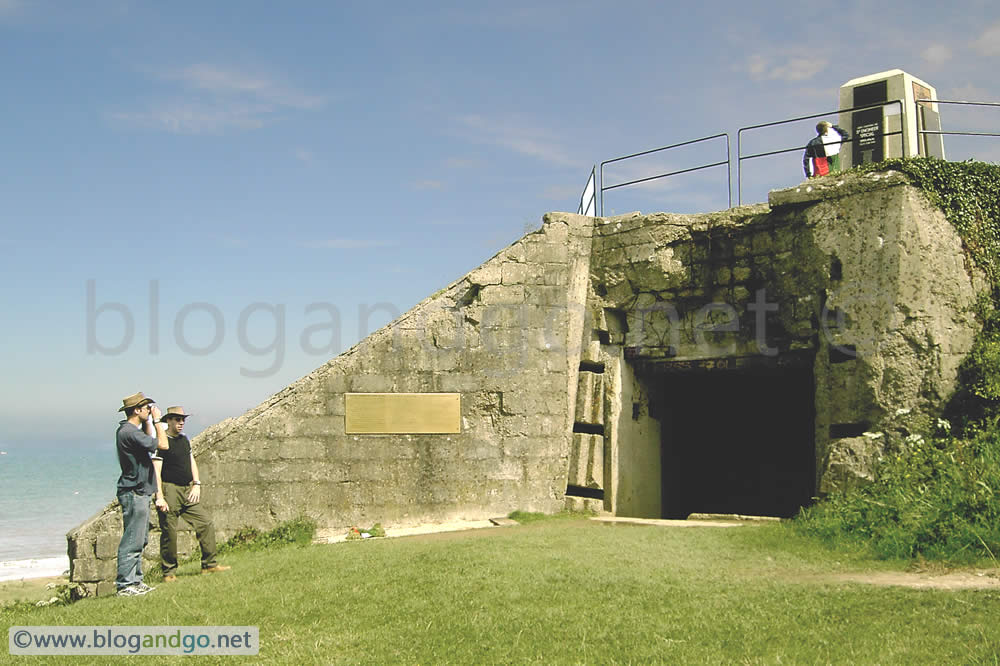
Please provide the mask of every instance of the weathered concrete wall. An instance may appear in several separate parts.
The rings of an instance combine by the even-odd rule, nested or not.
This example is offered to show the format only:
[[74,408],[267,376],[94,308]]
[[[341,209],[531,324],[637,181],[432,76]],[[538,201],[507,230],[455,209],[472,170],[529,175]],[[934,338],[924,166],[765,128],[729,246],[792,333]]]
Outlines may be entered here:
[[[213,516],[221,539],[248,524],[264,529],[301,515],[312,517],[321,527],[336,528],[380,522],[386,527],[505,515],[516,509],[552,512],[563,506],[576,402],[577,378],[593,219],[572,215],[547,215],[541,230],[528,235],[335,359],[294,383],[250,412],[207,429],[191,442],[204,483],[202,501]],[[345,435],[345,397],[347,392],[457,392],[461,394],[461,434],[448,435]],[[110,578],[121,525],[120,513],[113,506],[70,534],[71,579],[89,584],[97,592],[96,582]],[[155,542],[146,553],[155,557]]]
[[[605,219],[559,214],[546,215],[542,230],[530,234],[352,348],[242,416],[210,427],[192,442],[205,483],[203,499],[224,538],[246,524],[264,529],[303,514],[330,529],[377,522],[390,526],[503,515],[515,509],[550,511],[564,506],[599,508],[623,515],[659,517],[664,486],[664,393],[649,377],[650,368],[681,368],[690,373],[751,364],[804,367],[814,386],[814,410],[802,445],[815,451],[815,477],[808,486],[822,492],[866,478],[880,454],[938,414],[978,327],[968,309],[984,282],[968,265],[957,233],[902,176],[877,174],[824,179],[772,194],[769,204],[704,215],[634,214]],[[461,433],[451,435],[346,435],[344,394],[353,392],[461,393]],[[91,593],[108,591],[121,527],[120,514],[113,505],[69,534],[72,580],[89,584]],[[672,380],[671,391],[682,390],[687,374]],[[156,558],[156,534],[145,555]],[[726,418],[728,404],[717,405],[718,418]],[[181,549],[194,548],[188,535]],[[762,466],[758,479],[773,473]]]
[[816,248],[829,258],[833,274],[825,286],[820,314],[816,374],[818,425],[827,429],[816,433],[823,476],[818,489],[823,493],[870,477],[873,464],[885,450],[899,450],[907,434],[930,426],[953,389],[959,365],[970,349],[979,327],[971,311],[977,294],[985,288],[985,279],[969,262],[959,237],[941,211],[930,205],[920,191],[908,185],[904,175],[889,173],[817,180],[808,185],[772,193],[769,201],[775,210],[802,210]]

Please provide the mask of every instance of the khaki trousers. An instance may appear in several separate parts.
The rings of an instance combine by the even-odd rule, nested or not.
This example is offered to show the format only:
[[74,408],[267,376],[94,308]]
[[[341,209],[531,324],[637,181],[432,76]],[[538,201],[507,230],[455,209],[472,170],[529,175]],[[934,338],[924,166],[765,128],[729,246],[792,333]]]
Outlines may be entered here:
[[216,540],[214,526],[210,518],[200,502],[195,504],[189,503],[187,497],[190,487],[163,482],[163,494],[169,508],[168,512],[158,512],[160,531],[160,551],[163,574],[173,574],[177,567],[177,525],[179,517],[183,517],[194,529],[201,549],[201,566],[205,568],[216,566]]

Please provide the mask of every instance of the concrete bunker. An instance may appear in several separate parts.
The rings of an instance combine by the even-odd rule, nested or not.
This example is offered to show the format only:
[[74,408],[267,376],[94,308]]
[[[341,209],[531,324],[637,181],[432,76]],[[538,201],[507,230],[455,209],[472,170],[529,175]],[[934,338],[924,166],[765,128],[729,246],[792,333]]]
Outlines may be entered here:
[[[961,240],[946,219],[900,174],[849,174],[770,194],[769,204],[699,215],[633,214],[604,219],[557,213],[545,216],[544,224],[396,320],[246,413],[210,427],[191,442],[199,467],[213,482],[202,496],[223,539],[248,525],[263,529],[304,514],[326,531],[379,522],[388,528],[454,520],[478,520],[519,510],[553,512],[564,506],[593,508],[626,517],[682,517],[692,512],[792,515],[811,497],[869,479],[879,455],[904,446],[908,431],[937,417],[979,327],[970,308],[986,282],[967,264]],[[458,411],[448,432],[359,433],[349,427],[349,395],[458,394]],[[90,594],[112,594],[121,511],[112,503],[68,535],[72,579]],[[154,531],[144,557],[155,562],[158,536]],[[182,536],[182,551],[194,549],[193,535]]]

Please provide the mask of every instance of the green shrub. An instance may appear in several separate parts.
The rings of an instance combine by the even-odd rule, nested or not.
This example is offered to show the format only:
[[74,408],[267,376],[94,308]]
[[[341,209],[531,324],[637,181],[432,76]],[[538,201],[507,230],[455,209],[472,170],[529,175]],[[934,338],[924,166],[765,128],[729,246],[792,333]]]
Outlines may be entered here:
[[792,526],[796,531],[818,537],[832,545],[843,542],[866,545],[879,558],[923,558],[965,562],[1000,556],[1000,432],[980,432],[971,440],[948,437],[914,441],[908,449],[885,456],[875,482],[855,490],[836,494],[804,510]]
[[220,553],[230,552],[236,550],[260,550],[287,545],[307,545],[313,541],[316,529],[316,523],[312,519],[301,517],[280,524],[270,531],[262,532],[255,527],[247,526],[240,529],[223,544],[219,548]]

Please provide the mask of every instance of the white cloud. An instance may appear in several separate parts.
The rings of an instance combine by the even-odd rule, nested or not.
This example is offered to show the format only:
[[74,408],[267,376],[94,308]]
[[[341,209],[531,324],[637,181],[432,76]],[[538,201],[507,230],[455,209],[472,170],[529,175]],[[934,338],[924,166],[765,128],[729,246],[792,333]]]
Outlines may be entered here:
[[474,114],[457,117],[461,134],[474,141],[493,145],[552,164],[577,168],[583,167],[583,163],[570,157],[554,138],[543,130],[523,125],[513,118],[488,118]]
[[922,55],[923,59],[931,65],[936,66],[942,65],[952,58],[952,52],[950,48],[942,44],[933,44],[924,49]]
[[989,57],[1000,55],[1000,23],[994,23],[991,27],[987,28],[981,36],[972,43],[973,49],[981,56]]
[[257,129],[273,121],[279,112],[287,110],[309,110],[321,107],[325,102],[324,98],[304,93],[271,78],[207,64],[196,64],[185,68],[151,73],[155,78],[180,84],[181,91],[165,101],[151,102],[147,110],[114,112],[108,115],[114,120],[132,126],[184,134],[218,133],[227,130],[248,130]]
[[316,249],[360,249],[392,246],[394,243],[387,240],[375,239],[332,238],[309,241],[302,243],[304,247]]
[[767,56],[760,54],[753,54],[744,66],[736,68],[746,71],[754,80],[778,80],[788,82],[795,82],[809,79],[827,67],[829,60],[825,58],[796,56],[792,55]]
[[312,109],[322,106],[325,100],[321,97],[304,93],[265,77],[222,68],[211,64],[196,64],[185,68],[162,73],[161,78],[178,81],[188,87],[222,96],[240,96],[284,107],[303,109]]
[[173,102],[164,105],[159,108],[141,112],[118,112],[110,114],[113,119],[129,125],[150,129],[158,129],[180,134],[196,134],[221,132],[227,129],[257,129],[264,126],[271,110],[267,107],[251,106],[236,104],[216,104]]

